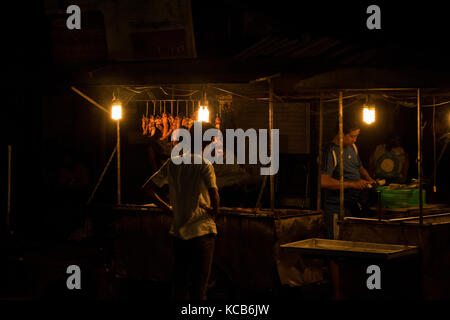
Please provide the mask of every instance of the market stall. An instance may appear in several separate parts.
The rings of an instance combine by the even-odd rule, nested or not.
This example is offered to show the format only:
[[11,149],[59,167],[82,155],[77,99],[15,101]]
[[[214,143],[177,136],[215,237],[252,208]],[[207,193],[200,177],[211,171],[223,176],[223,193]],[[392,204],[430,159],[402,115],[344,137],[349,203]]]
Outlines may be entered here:
[[[111,239],[113,256],[112,269],[118,278],[137,280],[170,281],[172,261],[172,240],[168,232],[173,219],[142,197],[139,187],[159,166],[158,157],[153,157],[155,168],[144,168],[141,172],[132,171],[133,167],[142,168],[141,163],[147,161],[134,155],[129,141],[142,141],[142,145],[156,144],[166,158],[170,157],[171,144],[170,133],[181,127],[190,128],[195,120],[199,120],[201,111],[205,109],[210,113],[206,120],[220,129],[240,127],[226,118],[233,104],[239,105],[237,100],[249,104],[248,108],[256,112],[247,116],[240,114],[241,124],[252,116],[259,117],[260,123],[247,124],[244,128],[266,128],[267,119],[264,115],[269,115],[268,128],[273,129],[273,117],[282,107],[274,111],[272,84],[269,97],[265,97],[265,85],[259,82],[270,81],[269,77],[260,79],[251,84],[242,84],[240,92],[237,85],[206,85],[174,86],[172,99],[163,99],[157,96],[148,97],[149,92],[165,91],[171,96],[170,88],[155,86],[146,88],[126,87],[116,87],[113,101],[121,100],[125,116],[133,119],[133,128],[126,133],[127,145],[123,141],[124,132],[117,131],[117,143],[101,175],[88,200],[95,227],[109,225],[110,229],[102,235]],[[224,206],[219,209],[220,213],[216,220],[218,232],[211,285],[217,291],[224,290],[237,293],[242,290],[259,290],[270,292],[278,289],[282,286],[303,286],[322,282],[324,278],[322,260],[303,258],[291,253],[279,251],[280,244],[323,235],[323,214],[310,205],[304,206],[305,197],[292,208],[275,208],[276,181],[274,175],[260,176],[261,165],[241,165],[236,163],[230,164],[214,164],[217,181]],[[99,205],[95,203],[95,196],[109,167],[117,163],[117,204]],[[300,150],[309,145],[309,141],[297,145],[285,143],[284,148]],[[99,104],[74,86],[73,91],[92,103]],[[293,121],[309,122],[309,118],[285,114]],[[310,106],[294,104],[290,109],[306,110]],[[302,132],[297,131],[288,138],[300,139]],[[128,121],[128,129],[130,120],[117,118],[117,128],[122,121]],[[270,142],[268,154],[272,154]],[[308,175],[305,181],[308,190]],[[128,191],[131,184],[134,191]]]
[[[346,246],[349,240],[352,244],[361,243],[365,246],[379,246],[381,251],[384,245],[412,246],[420,249],[418,258],[399,265],[384,266],[391,275],[388,279],[388,286],[396,283],[394,290],[384,297],[410,296],[412,291],[414,297],[421,297],[430,299],[448,297],[450,282],[446,271],[450,267],[448,240],[450,221],[449,216],[450,208],[446,201],[446,197],[441,197],[442,203],[427,203],[423,170],[424,158],[433,159],[433,175],[427,182],[428,199],[432,199],[437,190],[436,181],[438,166],[436,144],[436,107],[448,104],[448,84],[438,82],[438,74],[427,74],[429,78],[422,74],[421,78],[411,70],[405,73],[384,70],[364,69],[334,71],[323,75],[319,75],[297,83],[297,89],[305,95],[315,95],[322,100],[324,92],[330,95],[339,95],[340,159],[342,165],[342,130],[343,108],[345,96],[372,95],[410,108],[416,106],[416,133],[406,138],[412,140],[414,135],[417,146],[417,172],[412,182],[401,184],[392,183],[386,186],[374,186],[375,201],[370,209],[371,215],[351,217],[346,215],[344,208],[343,166],[340,170],[340,209],[335,221],[336,230],[333,242],[320,242],[320,249],[308,242],[293,243],[285,245],[286,249],[293,250],[304,256],[320,256],[324,259],[331,255],[348,263],[340,265],[341,276],[340,281],[347,290],[338,289],[337,298],[358,296],[363,297],[371,297],[365,287],[363,273],[368,265],[377,263],[368,248],[363,250],[354,246]],[[427,154],[423,153],[423,133],[425,125],[423,120],[424,107],[433,109],[431,124],[434,146]],[[347,261],[350,252],[350,256],[367,257],[366,261],[356,267]],[[375,107],[367,105],[367,99],[364,108],[373,110],[371,122],[375,119]],[[322,104],[321,102],[320,119],[320,130],[322,135]],[[440,188],[446,190],[447,181],[443,180]],[[441,148],[441,155],[445,152],[446,144]]]
[[[334,75],[321,78],[338,80],[339,86],[334,82],[324,84],[313,78],[293,86],[293,80],[282,79],[279,74],[258,79],[240,87],[258,92],[253,96],[230,85],[205,84],[175,87],[188,93],[188,98],[163,99],[153,96],[146,99],[129,98],[125,108],[130,116],[132,110],[138,110],[134,125],[139,127],[140,135],[153,137],[159,129],[159,140],[167,138],[170,131],[180,125],[188,128],[209,99],[210,121],[218,127],[226,128],[228,124],[223,113],[237,96],[247,102],[260,102],[269,117],[265,127],[272,130],[276,121],[274,104],[285,107],[284,103],[291,102],[297,106],[297,110],[289,111],[288,117],[293,117],[301,110],[307,110],[317,117],[317,132],[310,135],[318,152],[318,164],[309,168],[304,185],[314,176],[316,184],[308,187],[317,189],[316,196],[308,198],[309,204],[298,209],[284,209],[280,197],[277,174],[257,178],[250,195],[241,189],[232,189],[225,198],[244,197],[247,205],[225,206],[220,209],[221,215],[218,219],[219,233],[213,273],[217,276],[213,282],[227,285],[234,288],[247,288],[273,290],[280,285],[297,286],[323,281],[324,260],[280,248],[280,246],[310,238],[323,238],[325,229],[321,207],[320,169],[322,158],[321,151],[330,127],[330,115],[339,111],[340,142],[342,151],[342,125],[344,108],[365,106],[373,122],[375,115],[373,108],[367,104],[369,94],[373,98],[396,99],[397,105],[404,100],[411,111],[411,99],[416,98],[417,114],[417,145],[418,173],[415,180],[401,185],[388,184],[371,187],[369,205],[361,217],[349,217],[344,213],[342,179],[343,167],[339,168],[341,173],[340,211],[336,219],[335,240],[400,245],[415,245],[421,249],[417,252],[420,258],[411,263],[421,268],[429,268],[430,257],[425,251],[444,256],[446,248],[435,249],[435,241],[403,237],[403,219],[422,230],[429,220],[437,214],[450,212],[447,204],[430,201],[423,189],[422,156],[422,117],[421,100],[439,96],[440,100],[429,106],[434,107],[445,104],[445,90],[427,89],[412,89],[390,82],[391,88],[383,86],[380,74],[375,73],[377,81],[371,83],[367,72],[364,82],[355,81],[352,77],[361,76],[359,71],[355,74],[346,74],[342,80]],[[171,220],[160,211],[145,202],[121,202],[120,143],[120,133],[118,129],[117,134],[117,144],[89,200],[91,202],[113,156],[117,151],[117,204],[105,206],[101,209],[112,227],[114,238],[114,269],[118,276],[139,279],[168,280],[170,276],[171,244],[168,232]],[[244,178],[246,173],[237,167],[235,171],[224,170],[222,176],[220,167],[215,166],[217,178],[226,188],[230,178],[238,185],[248,185]],[[426,269],[420,276],[422,290],[419,294],[429,297],[427,283],[436,283],[425,279],[427,273],[439,278],[441,270]],[[439,228],[429,227],[427,231],[439,238],[445,235],[446,215],[439,217]],[[147,89],[156,88],[167,91],[158,85],[149,87],[126,87],[121,89],[140,94],[148,94]],[[389,232],[402,235],[385,238],[384,228],[387,224],[391,228]],[[364,228],[369,228],[384,237],[369,237]],[[282,94],[289,91],[287,83],[296,88],[297,95]],[[303,146],[308,145],[307,153],[314,154],[309,148],[310,138],[299,143]],[[209,93],[205,100],[207,89],[218,91],[223,95]],[[308,109],[298,108],[299,103],[308,104]],[[340,89],[347,81],[350,88]],[[399,265],[394,265],[389,270],[398,270]],[[135,185],[142,183],[142,175]],[[279,95],[274,94],[276,84]],[[316,105],[316,109],[310,109],[310,105]],[[386,169],[390,166],[383,164],[382,168]],[[180,117],[180,108],[185,112]],[[153,172],[149,172],[143,176],[147,177]],[[334,105],[331,109],[325,106]]]

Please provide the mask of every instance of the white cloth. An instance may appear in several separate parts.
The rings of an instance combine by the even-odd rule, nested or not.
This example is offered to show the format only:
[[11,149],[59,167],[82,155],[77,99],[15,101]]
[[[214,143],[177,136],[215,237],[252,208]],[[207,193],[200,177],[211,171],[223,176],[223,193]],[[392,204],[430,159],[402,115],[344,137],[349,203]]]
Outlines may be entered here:
[[[217,188],[215,172],[212,164],[207,160],[198,155],[191,155],[191,164],[175,164],[169,158],[156,173],[149,178],[153,182],[160,187],[167,183],[169,184],[170,202],[174,212],[174,220],[169,233],[181,239],[187,240],[211,233],[217,234],[216,225],[214,221],[204,208],[211,206],[208,190],[210,188]],[[195,164],[194,157],[202,158],[201,164]]]

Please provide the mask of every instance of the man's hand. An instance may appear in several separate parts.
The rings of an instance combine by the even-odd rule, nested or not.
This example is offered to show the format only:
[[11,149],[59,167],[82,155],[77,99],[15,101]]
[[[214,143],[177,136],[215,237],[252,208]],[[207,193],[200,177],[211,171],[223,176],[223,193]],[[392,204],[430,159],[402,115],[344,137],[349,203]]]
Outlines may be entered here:
[[205,210],[206,210],[206,211],[213,219],[213,221],[218,213],[217,210],[216,211],[213,207],[200,204],[200,207]]
[[368,183],[372,184],[373,186],[376,182],[370,175],[365,168],[361,166],[360,169],[360,173],[362,178],[368,181]]
[[205,208],[207,212],[212,218],[214,221],[217,213],[216,212],[216,210],[215,210],[211,207],[205,207]]
[[163,210],[163,211],[172,215],[174,214],[173,209],[172,207],[159,197],[159,195],[155,192],[156,186],[151,180],[147,185],[141,188],[141,190],[151,198],[157,206]]
[[350,181],[348,182],[350,187],[354,189],[356,189],[360,190],[367,189],[369,186],[369,181],[361,179],[362,180],[354,181]]

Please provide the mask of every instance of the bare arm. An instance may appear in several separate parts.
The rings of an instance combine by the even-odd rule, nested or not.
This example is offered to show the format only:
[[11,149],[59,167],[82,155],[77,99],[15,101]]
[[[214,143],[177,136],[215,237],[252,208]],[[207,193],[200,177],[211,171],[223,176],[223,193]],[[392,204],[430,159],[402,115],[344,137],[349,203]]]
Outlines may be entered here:
[[[340,188],[340,184],[339,180],[335,179],[330,176],[326,174],[321,174],[321,184],[322,188],[333,190],[339,190]],[[349,188],[358,189],[363,189],[367,188],[367,186],[368,182],[364,180],[360,180],[358,181],[344,181],[344,189],[351,189]]]
[[220,204],[220,199],[218,191],[216,188],[209,188],[208,191],[210,199],[211,204],[211,208],[208,210],[210,214],[214,217],[219,213],[218,211]]
[[362,177],[362,178],[366,180],[370,183],[375,183],[375,181],[369,174],[366,169],[362,166],[361,166],[359,170]]
[[155,191],[157,187],[155,183],[151,181],[149,181],[142,190],[154,201],[156,205],[165,211],[170,213],[173,214],[173,210],[172,209]]

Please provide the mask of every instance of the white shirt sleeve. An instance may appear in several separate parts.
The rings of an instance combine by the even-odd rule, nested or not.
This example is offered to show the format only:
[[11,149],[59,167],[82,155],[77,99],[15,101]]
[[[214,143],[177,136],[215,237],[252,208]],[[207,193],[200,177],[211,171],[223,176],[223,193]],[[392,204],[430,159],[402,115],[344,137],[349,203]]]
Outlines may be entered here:
[[202,171],[206,187],[209,189],[209,188],[213,188],[218,189],[216,183],[216,177],[213,165],[210,163],[205,163],[203,166]]

